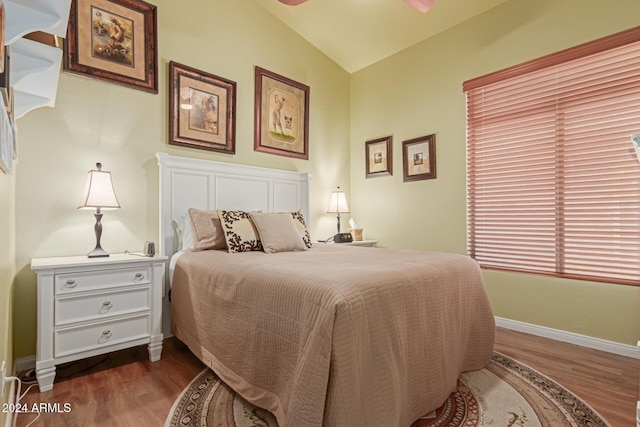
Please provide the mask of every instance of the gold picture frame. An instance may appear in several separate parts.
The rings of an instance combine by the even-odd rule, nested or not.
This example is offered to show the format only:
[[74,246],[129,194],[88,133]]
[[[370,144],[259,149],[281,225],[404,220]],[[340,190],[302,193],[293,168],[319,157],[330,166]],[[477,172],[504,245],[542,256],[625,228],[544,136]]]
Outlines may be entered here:
[[365,143],[366,149],[366,178],[370,178],[384,176],[391,176],[393,163],[392,158],[392,136],[388,136],[364,142]]
[[171,61],[169,65],[170,85],[170,121],[169,144],[234,154],[236,129],[235,124],[236,94],[236,82]]
[[403,178],[404,182],[432,179],[436,179],[436,143],[435,134],[425,136],[416,138],[409,140],[403,141]]
[[308,160],[309,156],[309,86],[256,66],[255,71],[255,120],[254,151]]
[[158,93],[157,52],[157,28],[156,7],[141,0],[72,0],[67,33],[64,43],[63,68],[65,72],[97,79],[156,94]]

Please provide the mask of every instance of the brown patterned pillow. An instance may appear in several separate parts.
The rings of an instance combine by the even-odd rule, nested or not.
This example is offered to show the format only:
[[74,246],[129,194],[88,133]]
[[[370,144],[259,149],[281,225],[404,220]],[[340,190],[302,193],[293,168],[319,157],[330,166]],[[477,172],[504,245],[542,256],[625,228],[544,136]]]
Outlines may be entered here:
[[223,230],[220,219],[217,212],[213,210],[202,211],[191,207],[188,212],[192,228],[194,244],[193,246],[194,250],[199,251],[211,249],[226,249],[226,243]]
[[293,218],[296,225],[296,228],[303,239],[304,243],[307,248],[311,248],[312,244],[309,232],[308,231],[302,211],[298,210],[299,211],[291,212]]
[[258,233],[249,213],[244,211],[233,211],[218,209],[217,212],[220,219],[228,250],[228,252],[232,253],[252,251],[262,251],[263,249]]

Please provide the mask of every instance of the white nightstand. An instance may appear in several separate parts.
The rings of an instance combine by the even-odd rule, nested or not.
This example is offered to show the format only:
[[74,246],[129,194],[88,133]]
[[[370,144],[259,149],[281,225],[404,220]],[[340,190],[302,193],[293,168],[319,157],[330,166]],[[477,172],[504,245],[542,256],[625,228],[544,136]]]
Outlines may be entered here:
[[40,391],[52,390],[56,372],[55,365],[148,343],[149,359],[154,362],[160,359],[162,348],[162,299],[166,257],[148,257],[120,254],[102,258],[89,258],[85,256],[32,259],[31,267],[37,274],[38,314],[36,373]]
[[353,241],[348,243],[343,243],[341,244],[352,246],[372,247],[376,247],[378,240],[367,240],[357,241]]
[[323,242],[319,242],[317,243],[324,244],[335,244],[347,246],[351,246],[372,247],[376,247],[378,240],[363,240],[361,241],[354,241],[346,243]]

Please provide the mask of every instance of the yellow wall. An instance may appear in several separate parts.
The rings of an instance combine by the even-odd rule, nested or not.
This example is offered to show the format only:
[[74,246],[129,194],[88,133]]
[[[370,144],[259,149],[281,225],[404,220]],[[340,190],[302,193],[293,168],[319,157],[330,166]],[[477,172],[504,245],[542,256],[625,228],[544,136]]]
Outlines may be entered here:
[[[158,8],[159,94],[155,95],[63,73],[59,83],[56,107],[34,110],[18,121],[20,140],[16,198],[17,235],[16,254],[17,276],[15,292],[14,321],[16,358],[35,354],[36,324],[36,277],[29,267],[31,258],[84,254],[95,247],[94,218],[90,212],[75,210],[82,194],[87,171],[99,161],[112,175],[121,210],[104,212],[102,245],[108,252],[141,251],[145,240],[158,241],[158,169],[154,153],[162,151],[177,155],[299,171],[312,172],[311,194],[319,196],[311,199],[310,220],[316,238],[333,232],[335,217],[324,213],[330,192],[339,184],[349,191],[349,74],[253,2],[233,0],[151,0]],[[237,127],[236,156],[167,145],[169,96],[168,62],[172,60],[237,82]],[[253,151],[254,73],[255,64],[310,86],[310,161],[298,160]]]
[[[6,175],[0,172],[0,363],[5,360],[7,374],[11,375],[13,371],[12,326],[12,287],[15,274],[15,233],[14,229],[15,195],[15,180],[14,175]],[[4,389],[3,399],[0,399],[0,404],[7,402],[9,387],[1,384]],[[0,425],[4,425],[6,414],[0,411]]]
[[[56,108],[37,109],[19,121],[20,160],[15,181],[15,268],[13,320],[0,320],[0,345],[11,340],[11,332],[2,332],[13,325],[14,355],[20,357],[35,354],[36,308],[35,276],[28,267],[32,257],[75,255],[88,252],[95,244],[92,213],[75,210],[83,189],[86,172],[98,161],[111,171],[122,210],[105,212],[102,244],[107,251],[141,250],[144,240],[158,241],[158,173],[154,155],[158,150],[184,156],[311,172],[311,224],[314,240],[334,232],[335,217],[325,214],[328,193],[340,184],[347,192],[354,218],[365,230],[365,238],[379,238],[383,246],[412,248],[465,253],[465,104],[462,81],[637,25],[640,3],[636,0],[613,0],[604,3],[593,0],[514,0],[351,76],[253,2],[230,0],[150,0],[158,6],[159,94],[155,95],[66,74],[60,78]],[[636,344],[640,326],[640,288],[551,279],[534,276],[489,272],[484,275],[496,315],[627,344]],[[237,115],[237,154],[233,156],[168,145],[168,63],[170,59],[238,82]],[[253,151],[253,68],[255,64],[311,86],[310,161],[295,160]],[[437,134],[438,179],[403,184],[402,180],[401,141],[430,133]],[[386,178],[364,179],[364,141],[387,135],[394,136],[394,176]],[[0,246],[0,261],[14,257],[11,247]],[[0,282],[0,298],[10,294],[11,283]],[[10,216],[12,211],[3,206],[0,215]],[[0,235],[12,233],[2,225]]]
[[[636,26],[640,15],[640,3],[636,0],[613,0],[606,2],[591,0],[512,0],[456,27],[351,75],[351,213],[368,237],[378,239],[386,246],[466,253],[465,208],[465,98],[461,88],[463,81],[579,44]],[[498,316],[631,345],[640,337],[640,287],[552,279],[530,275],[486,272],[485,279],[495,313]],[[402,179],[402,141],[433,133],[437,136],[437,179],[406,183]],[[394,176],[365,179],[364,144],[367,140],[393,134]]]

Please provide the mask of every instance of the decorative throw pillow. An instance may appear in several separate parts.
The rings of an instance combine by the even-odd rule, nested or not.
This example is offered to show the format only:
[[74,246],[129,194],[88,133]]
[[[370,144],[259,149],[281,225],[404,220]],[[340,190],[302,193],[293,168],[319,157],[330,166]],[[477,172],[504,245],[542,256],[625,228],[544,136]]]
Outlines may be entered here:
[[308,231],[302,211],[298,210],[299,211],[291,212],[291,213],[298,232],[302,238],[304,243],[307,248],[311,248],[312,244],[309,232]]
[[211,249],[226,249],[226,243],[224,233],[218,213],[213,210],[206,210],[206,211],[190,208],[188,211],[191,223],[193,234],[193,246],[194,250],[199,251]]
[[263,248],[264,252],[270,253],[308,250],[298,231],[292,215],[288,213],[262,213],[252,212],[250,216],[258,232]]
[[244,211],[231,211],[218,209],[217,212],[220,219],[228,250],[231,253],[251,251],[261,251],[263,248],[257,231],[249,213]]

